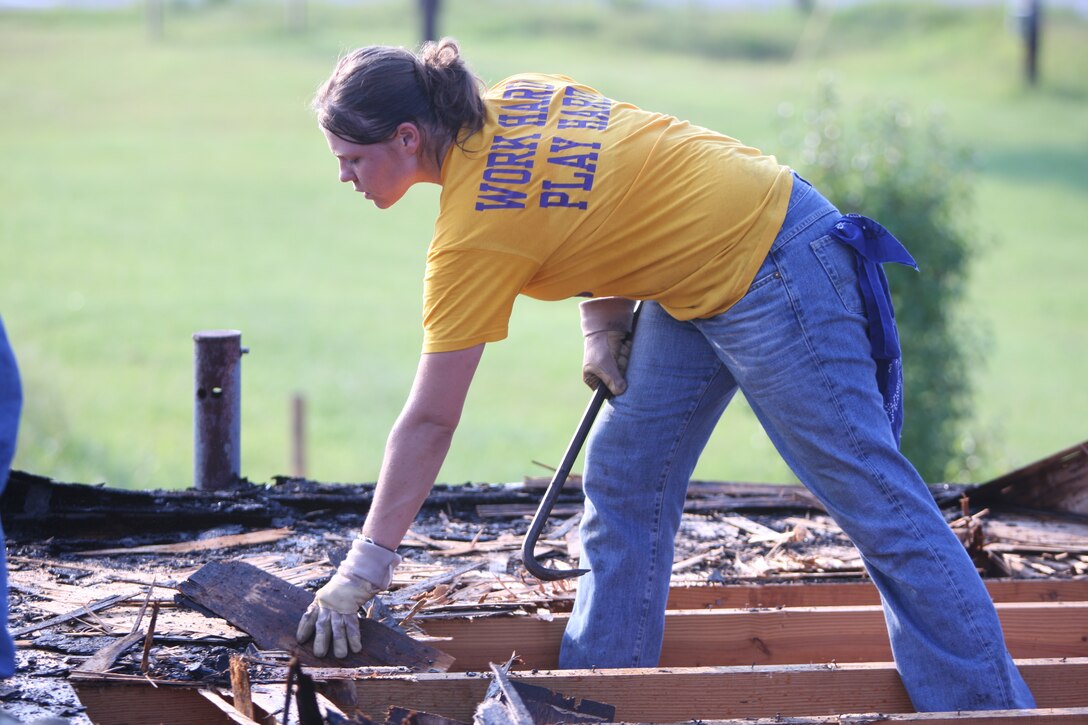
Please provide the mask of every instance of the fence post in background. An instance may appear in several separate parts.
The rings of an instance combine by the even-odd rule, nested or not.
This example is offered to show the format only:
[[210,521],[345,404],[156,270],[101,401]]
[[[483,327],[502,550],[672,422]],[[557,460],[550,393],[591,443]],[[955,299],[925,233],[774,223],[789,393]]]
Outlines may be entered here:
[[306,29],[307,21],[307,5],[306,0],[285,0],[285,11],[287,30],[295,33],[302,32]]
[[1041,21],[1041,0],[1028,0],[1024,22],[1025,66],[1025,75],[1029,84],[1036,85],[1038,80],[1038,67],[1039,41]]
[[163,11],[162,0],[146,0],[146,21],[147,33],[150,40],[155,41],[161,40],[163,33]]
[[1024,59],[1024,72],[1026,81],[1031,85],[1036,85],[1038,78],[1038,61],[1042,16],[1041,0],[1016,0],[1010,4],[1009,13],[1009,21],[1023,44]]
[[432,41],[437,40],[437,17],[439,12],[440,0],[419,0],[419,2],[422,18],[422,41]]
[[241,356],[249,350],[241,348],[241,332],[236,330],[211,330],[194,333],[194,488],[201,490],[217,490],[231,487],[240,476],[241,400]]
[[306,401],[302,394],[297,393],[292,397],[291,406],[291,446],[292,456],[291,463],[292,477],[300,479],[306,479],[306,459],[305,416]]

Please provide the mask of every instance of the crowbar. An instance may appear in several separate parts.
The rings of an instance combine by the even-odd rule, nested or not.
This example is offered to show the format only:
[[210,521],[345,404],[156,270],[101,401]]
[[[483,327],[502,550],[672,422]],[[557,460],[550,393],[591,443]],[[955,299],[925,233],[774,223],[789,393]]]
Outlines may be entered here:
[[[603,404],[611,395],[607,386],[601,381],[595,390],[561,462],[548,485],[524,539],[522,549],[522,560],[529,573],[544,581],[553,581],[582,576],[590,570],[584,569],[555,569],[544,566],[536,557],[535,552],[537,542],[545,526],[557,499],[582,448],[596,418]],[[635,306],[632,318],[632,337],[642,304],[640,300]]]

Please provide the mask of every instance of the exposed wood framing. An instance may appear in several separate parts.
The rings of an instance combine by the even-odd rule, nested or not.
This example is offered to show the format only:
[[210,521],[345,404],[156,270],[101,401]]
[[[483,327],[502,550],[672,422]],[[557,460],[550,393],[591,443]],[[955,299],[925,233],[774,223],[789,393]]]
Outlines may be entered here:
[[218,702],[213,702],[200,694],[200,690],[191,686],[186,687],[164,686],[160,683],[153,684],[119,685],[111,682],[91,683],[73,679],[73,686],[86,709],[86,714],[94,723],[104,725],[119,725],[123,723],[155,723],[163,725],[233,725],[236,721],[226,714],[223,705],[228,704],[216,695]]
[[[882,608],[874,606],[748,610],[671,610],[666,614],[665,637],[660,664],[664,667],[775,665],[821,662],[878,662],[892,660]],[[504,661],[515,648],[525,668],[557,668],[559,646],[569,615],[561,614],[544,618],[529,616],[501,616],[466,619],[425,620],[419,623],[429,636],[444,638],[437,646],[456,659],[456,670],[486,670],[490,662]],[[1014,658],[1065,657],[1088,657],[1088,602],[1055,602],[1047,603],[997,603],[1007,643]]]
[[975,712],[916,713],[902,714],[879,714],[839,715],[818,717],[780,718],[746,718],[742,720],[702,720],[700,725],[871,725],[878,722],[892,725],[950,723],[957,725],[983,725],[1021,722],[1025,725],[1066,725],[1088,722],[1088,707],[1080,708],[1054,708],[1031,710],[1010,710]]
[[[671,588],[668,603],[669,609],[847,606],[879,604],[879,594],[871,582],[837,582],[833,583],[789,584],[774,584],[760,583],[744,584],[675,586]],[[1025,602],[1088,601],[1088,578],[1073,579],[1042,579],[1028,580],[996,579],[984,581],[994,602]]]
[[[270,487],[246,484],[231,492],[130,492],[66,484],[17,473],[0,503],[17,540],[48,538],[49,543],[8,558],[17,573],[11,584],[21,598],[19,646],[70,659],[69,683],[77,689],[95,725],[139,722],[276,724],[283,715],[287,653],[298,655],[319,691],[306,699],[331,712],[364,713],[381,723],[392,706],[469,723],[496,678],[494,665],[518,654],[520,661],[501,689],[507,703],[533,686],[577,702],[592,700],[616,706],[615,720],[628,722],[805,725],[890,723],[1088,723],[1088,456],[1088,441],[981,486],[934,486],[934,497],[951,517],[964,515],[951,523],[984,575],[1017,578],[985,581],[1003,622],[1006,640],[1042,709],[991,713],[913,714],[891,659],[880,600],[848,540],[801,487],[692,482],[674,571],[661,668],[638,670],[553,671],[575,585],[548,585],[511,575],[522,519],[506,525],[480,515],[534,510],[540,496],[530,483],[437,488],[426,504],[434,521],[415,529],[406,544],[414,548],[385,599],[388,616],[409,617],[408,632],[435,638],[426,643],[367,621],[374,634],[408,639],[408,648],[378,660],[316,660],[293,640],[297,618],[350,541],[349,534],[294,524],[319,508],[362,514],[372,501],[373,486],[332,486],[282,478]],[[143,659],[136,647],[141,619],[130,628],[136,597],[127,591],[132,583],[152,588],[177,589],[215,615],[209,620],[159,594],[151,606],[163,606],[162,619],[145,629]],[[575,562],[581,492],[573,489],[563,500],[573,514],[541,540],[560,561]],[[198,539],[197,529],[230,522],[251,528],[292,527],[300,545],[275,544],[290,530],[219,532],[217,538]],[[419,645],[441,653],[442,663],[416,658],[413,667],[444,669],[455,656],[454,672],[417,672],[374,664],[403,664]],[[196,569],[226,546],[253,547],[244,564],[218,562]],[[223,655],[200,648],[225,643],[237,649],[228,675],[218,663]],[[233,624],[247,631],[257,649],[240,654],[245,640]],[[94,557],[119,557],[116,569]]]
[[[890,663],[655,669],[543,671],[511,673],[513,680],[547,688],[571,697],[587,698],[616,706],[616,721],[664,723],[751,718],[775,718],[774,723],[790,722],[782,718],[807,718],[807,722],[820,723],[812,718],[848,713],[875,713],[851,722],[870,722],[889,718],[888,713],[909,713],[913,711],[896,671]],[[356,700],[361,711],[379,719],[392,704],[470,723],[477,704],[485,697],[491,676],[478,673],[387,675],[346,670],[308,670],[319,681],[335,678],[354,679]],[[195,690],[178,687],[154,687],[150,683],[106,684],[81,679],[73,682],[90,718],[96,723],[159,722],[169,725],[228,722],[220,709],[211,707]],[[1088,679],[1088,659],[1038,659],[1017,662],[1041,709],[1088,708],[1088,694],[1083,686]],[[1040,714],[1032,725],[1044,722],[1076,722],[1077,710],[1068,713]],[[204,703],[207,720],[195,715],[195,703]],[[991,721],[974,716],[960,724]],[[916,717],[898,722],[934,722]],[[143,713],[151,719],[138,720],[133,713]]]

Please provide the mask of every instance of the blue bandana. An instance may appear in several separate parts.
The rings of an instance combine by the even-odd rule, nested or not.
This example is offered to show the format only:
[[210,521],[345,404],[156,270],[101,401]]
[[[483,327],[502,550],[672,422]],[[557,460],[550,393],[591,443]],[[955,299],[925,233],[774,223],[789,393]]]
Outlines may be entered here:
[[857,252],[857,268],[861,290],[869,323],[869,335],[872,356],[877,367],[877,381],[883,397],[885,410],[897,442],[900,441],[903,422],[903,383],[901,350],[889,285],[881,264],[891,262],[909,266],[917,270],[918,265],[906,249],[890,232],[873,220],[857,214],[848,214],[840,218],[831,231],[831,235]]

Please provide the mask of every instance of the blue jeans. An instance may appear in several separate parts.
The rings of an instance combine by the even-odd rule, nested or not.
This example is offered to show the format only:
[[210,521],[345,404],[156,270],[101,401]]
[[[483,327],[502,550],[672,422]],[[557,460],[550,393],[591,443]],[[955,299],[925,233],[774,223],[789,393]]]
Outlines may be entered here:
[[[5,332],[2,318],[0,318],[0,495],[6,486],[11,463],[14,457],[18,425],[22,402],[21,384],[15,358]],[[6,553],[2,528],[0,528],[0,678],[10,677],[14,671],[14,645],[7,628],[8,613]]]
[[876,381],[853,251],[826,235],[840,213],[804,180],[796,176],[788,213],[774,245],[746,295],[725,313],[702,321],[678,322],[654,303],[644,303],[627,372],[628,390],[604,406],[588,443],[584,475],[586,502],[581,531],[585,575],[580,579],[575,607],[563,639],[560,662],[563,668],[656,667],[660,655],[675,536],[680,524],[688,481],[715,424],[736,392],[741,389],[772,442],[799,479],[815,494],[858,549],[881,596],[896,665],[915,707],[922,712],[1033,707],[1033,698],[1009,656],[993,604],[964,547],[950,530],[925,483],[898,449]]

